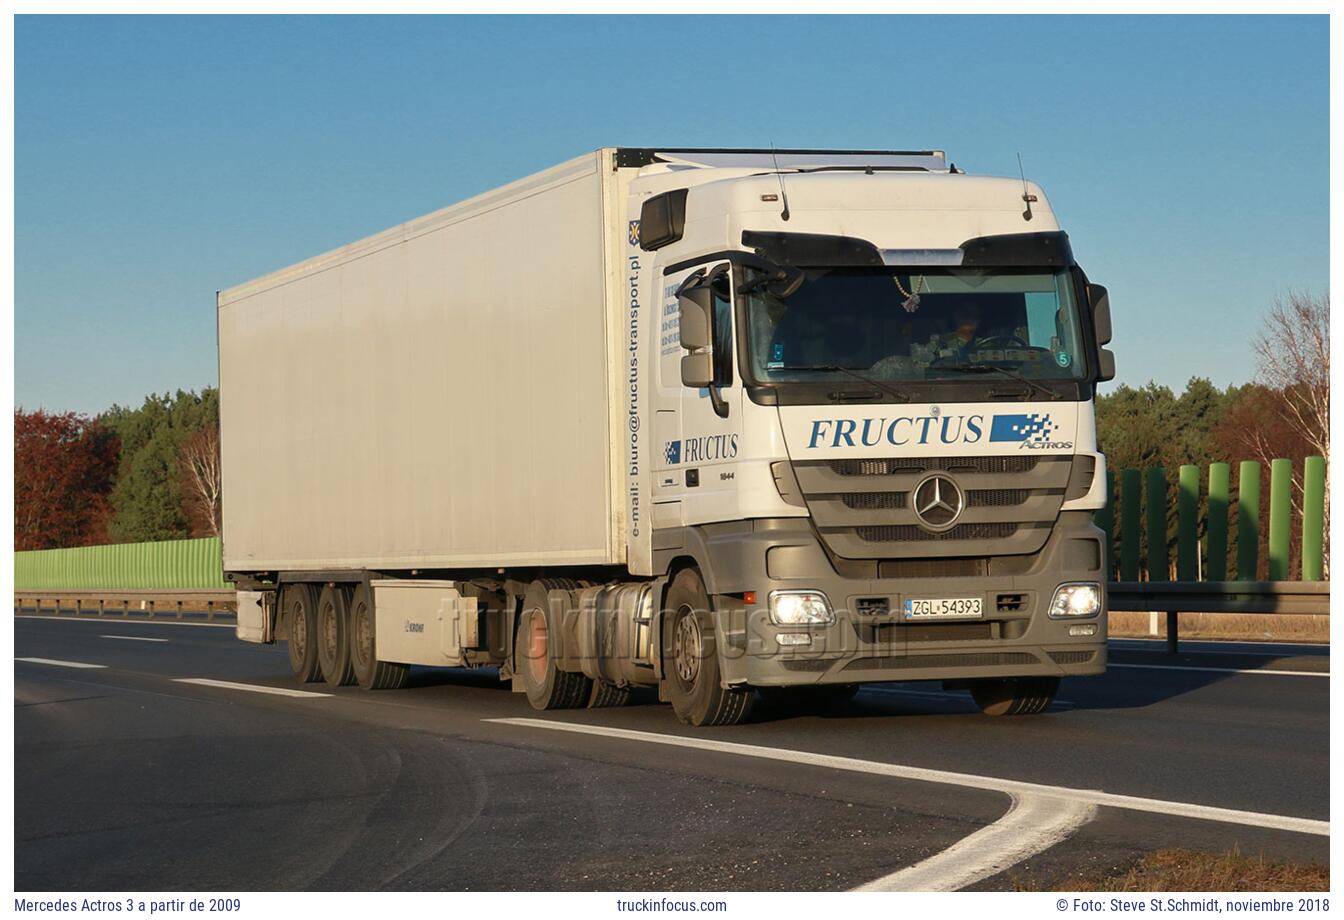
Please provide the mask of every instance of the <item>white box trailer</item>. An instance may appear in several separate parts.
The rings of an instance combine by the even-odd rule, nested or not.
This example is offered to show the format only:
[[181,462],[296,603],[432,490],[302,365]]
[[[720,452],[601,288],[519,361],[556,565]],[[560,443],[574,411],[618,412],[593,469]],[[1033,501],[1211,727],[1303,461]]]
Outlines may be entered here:
[[239,586],[239,638],[286,644],[295,678],[376,689],[402,685],[409,665],[494,667],[538,709],[621,704],[634,686],[653,686],[689,724],[727,724],[747,717],[757,693],[809,690],[843,696],[865,681],[933,680],[968,689],[987,714],[1042,712],[1063,676],[1101,673],[1106,661],[1104,538],[1090,516],[1105,503],[1105,461],[1095,445],[1094,385],[1114,375],[1107,292],[1087,280],[1041,188],[1018,178],[968,177],[937,151],[710,150],[606,148],[218,295],[225,574]]
[[622,184],[630,175],[612,169],[613,151],[605,149],[218,294],[223,479],[223,557],[225,572],[607,564],[624,563],[623,384],[621,361],[624,275],[620,268],[628,230]]

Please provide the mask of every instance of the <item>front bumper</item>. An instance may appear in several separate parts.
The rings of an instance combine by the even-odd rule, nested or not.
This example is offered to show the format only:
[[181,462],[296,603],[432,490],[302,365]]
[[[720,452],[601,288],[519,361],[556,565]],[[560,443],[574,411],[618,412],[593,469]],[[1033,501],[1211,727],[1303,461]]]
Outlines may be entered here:
[[[853,578],[838,573],[805,519],[756,520],[751,528],[710,537],[709,555],[716,570],[716,605],[722,673],[727,684],[768,686],[1026,676],[1100,675],[1106,667],[1106,608],[1100,533],[1085,512],[1063,512],[1041,552],[1002,567],[1014,574],[996,574],[992,558],[985,575],[954,577]],[[767,599],[771,590],[816,590],[825,593],[837,617],[830,626],[776,626],[770,622]],[[1087,618],[1050,619],[1046,610],[1059,583],[1098,582],[1102,587],[1102,610]],[[981,618],[908,622],[902,615],[905,598],[981,597]],[[1070,635],[1070,627],[1095,624],[1093,636]],[[781,645],[780,636],[808,636],[804,645]],[[740,594],[754,590],[757,604],[745,605]]]

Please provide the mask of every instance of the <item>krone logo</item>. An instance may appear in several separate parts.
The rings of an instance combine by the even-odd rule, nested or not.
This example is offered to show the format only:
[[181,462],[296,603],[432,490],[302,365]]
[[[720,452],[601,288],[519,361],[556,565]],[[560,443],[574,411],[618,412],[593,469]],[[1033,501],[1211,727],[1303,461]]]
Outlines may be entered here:
[[927,477],[916,486],[913,495],[913,505],[916,516],[927,529],[934,531],[947,530],[955,524],[964,509],[965,498],[961,490],[953,480],[941,474],[935,474]]

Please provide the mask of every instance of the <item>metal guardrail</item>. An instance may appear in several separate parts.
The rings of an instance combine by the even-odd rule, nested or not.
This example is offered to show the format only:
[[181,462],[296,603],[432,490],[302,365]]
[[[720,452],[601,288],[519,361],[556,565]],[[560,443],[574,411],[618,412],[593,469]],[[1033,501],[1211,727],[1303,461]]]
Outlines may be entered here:
[[1178,613],[1183,612],[1313,615],[1329,615],[1330,581],[1283,581],[1265,582],[1243,581],[1203,582],[1113,582],[1108,585],[1108,609],[1120,611],[1165,612],[1167,625],[1167,651],[1177,653],[1179,644]]
[[[1328,581],[1232,582],[1115,582],[1108,584],[1108,610],[1167,613],[1167,648],[1173,654],[1179,649],[1178,614],[1184,612],[1320,615],[1329,615],[1330,585]],[[152,590],[69,590],[15,591],[15,610],[31,609],[38,613],[50,609],[53,614],[143,619],[191,619],[220,620],[236,618],[235,592],[205,589],[160,589]]]
[[49,612],[56,616],[101,617],[125,619],[194,620],[216,621],[233,620],[236,616],[235,591],[206,589],[104,590],[62,590],[15,591],[15,611],[30,609],[39,614]]

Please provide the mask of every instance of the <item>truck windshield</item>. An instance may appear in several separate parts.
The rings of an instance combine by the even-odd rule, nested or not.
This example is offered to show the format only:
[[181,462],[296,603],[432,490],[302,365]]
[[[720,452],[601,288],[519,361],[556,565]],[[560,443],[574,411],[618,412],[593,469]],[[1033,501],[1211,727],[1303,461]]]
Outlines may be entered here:
[[1082,341],[1071,273],[994,269],[825,268],[805,270],[805,279],[793,294],[783,299],[758,286],[746,296],[749,362],[753,378],[761,382],[810,381],[844,375],[846,369],[879,381],[950,380],[1002,369],[1032,380],[1081,380],[1085,375]]

